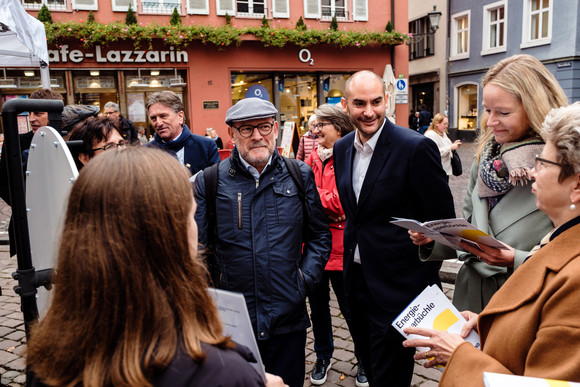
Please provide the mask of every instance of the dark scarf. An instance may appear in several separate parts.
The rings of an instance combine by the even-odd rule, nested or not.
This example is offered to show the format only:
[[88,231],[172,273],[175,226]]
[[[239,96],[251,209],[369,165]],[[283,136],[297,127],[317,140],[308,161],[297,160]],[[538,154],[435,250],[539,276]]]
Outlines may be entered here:
[[479,181],[479,185],[478,194],[480,198],[488,198],[490,211],[506,193],[519,183],[524,185],[531,180],[529,172],[533,167],[535,162],[535,155],[540,154],[545,143],[538,137],[531,137],[519,142],[511,142],[504,144],[498,144],[492,137],[484,147],[482,151],[478,177]]
[[187,125],[183,124],[182,127],[182,133],[175,139],[171,141],[166,142],[161,139],[157,133],[156,133],[152,142],[153,145],[170,153],[176,155],[178,151],[184,147],[189,139],[191,135],[191,133]]

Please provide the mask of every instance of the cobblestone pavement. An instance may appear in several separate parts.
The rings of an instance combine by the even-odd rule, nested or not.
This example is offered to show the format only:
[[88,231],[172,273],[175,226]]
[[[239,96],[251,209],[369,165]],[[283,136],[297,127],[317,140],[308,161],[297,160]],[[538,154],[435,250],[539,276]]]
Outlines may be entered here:
[[[10,209],[0,198],[0,285],[3,294],[0,298],[0,380],[2,384],[15,387],[23,386],[25,382],[24,369],[25,335],[22,314],[20,310],[20,298],[12,291],[17,282],[11,277],[17,266],[15,257],[10,259],[7,232]],[[355,386],[356,362],[354,355],[354,347],[345,321],[340,314],[338,304],[333,293],[330,305],[333,318],[333,328],[335,348],[332,361],[333,363],[327,380],[322,386],[343,386],[350,387]],[[459,151],[463,164],[463,175],[459,177],[450,176],[450,186],[454,196],[456,215],[461,217],[461,206],[467,185],[468,175],[475,148],[474,144],[468,143],[460,146]],[[437,385],[441,374],[439,370],[427,369],[417,362],[411,386],[431,387]],[[305,386],[310,386],[309,374],[316,360],[316,356],[313,349],[313,337],[310,329],[307,340]],[[453,283],[443,283],[444,291],[449,298],[453,296],[454,287]],[[453,272],[458,264],[452,262],[447,265]]]

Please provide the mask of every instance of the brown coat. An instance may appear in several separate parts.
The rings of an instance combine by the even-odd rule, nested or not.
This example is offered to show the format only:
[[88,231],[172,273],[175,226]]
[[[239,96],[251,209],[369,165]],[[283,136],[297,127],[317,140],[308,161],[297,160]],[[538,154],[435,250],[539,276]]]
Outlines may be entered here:
[[580,382],[580,225],[576,225],[559,235],[518,268],[491,300],[479,317],[478,325],[483,351],[476,350],[471,344],[464,343],[455,350],[441,378],[440,386],[483,386],[483,371]]

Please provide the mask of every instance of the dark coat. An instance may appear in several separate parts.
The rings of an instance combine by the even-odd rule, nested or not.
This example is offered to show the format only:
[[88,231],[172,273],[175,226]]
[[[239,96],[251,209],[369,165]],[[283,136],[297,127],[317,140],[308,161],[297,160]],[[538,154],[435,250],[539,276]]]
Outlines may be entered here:
[[[253,360],[253,356],[247,348],[240,346],[234,349],[222,349],[206,344],[202,344],[207,357],[202,364],[197,363],[182,350],[178,349],[176,355],[168,367],[154,375],[152,382],[154,387],[194,387],[201,386],[224,387],[253,387],[265,385],[261,377],[248,362]],[[27,387],[46,387],[33,373],[27,381]]]
[[203,171],[197,176],[195,191],[197,210],[195,217],[199,231],[199,241],[202,246],[207,246],[207,200],[214,200],[217,216],[217,240],[212,243],[215,247],[218,261],[217,273],[211,275],[221,281],[214,286],[227,290],[239,292],[244,294],[254,331],[258,339],[268,340],[274,336],[304,330],[310,325],[305,302],[307,291],[315,286],[320,279],[331,250],[331,235],[316,187],[312,170],[302,162],[298,161],[304,182],[305,204],[310,210],[310,214],[305,218],[298,189],[291,176],[284,161],[275,149],[270,163],[262,173],[258,184],[241,162],[238,151],[235,147],[231,156],[219,164],[217,194],[215,198],[207,198]]
[[347,218],[344,236],[344,267],[347,290],[350,280],[356,244],[360,251],[363,275],[376,304],[383,306],[386,311],[398,313],[429,284],[440,284],[438,273],[440,263],[432,262],[422,263],[418,257],[418,248],[410,240],[407,230],[389,223],[395,217],[414,219],[424,221],[455,217],[452,196],[441,164],[439,152],[434,142],[418,133],[393,124],[387,118],[377,143],[362,187],[358,203],[352,185],[352,172],[355,149],[353,144],[356,131],[337,141],[334,146],[334,162],[338,191]]
[[132,121],[120,115],[119,118],[120,133],[126,142],[133,145],[138,143],[139,141],[138,135],[135,127]]

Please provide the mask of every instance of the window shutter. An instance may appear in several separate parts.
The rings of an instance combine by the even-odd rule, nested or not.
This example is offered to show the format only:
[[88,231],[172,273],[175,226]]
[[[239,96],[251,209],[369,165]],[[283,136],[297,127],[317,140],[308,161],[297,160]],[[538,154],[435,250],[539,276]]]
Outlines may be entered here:
[[136,3],[134,0],[111,0],[112,2],[112,10],[114,11],[121,12],[125,12],[129,9],[129,5],[131,5],[134,12],[137,12],[137,8]]
[[187,3],[187,13],[192,14],[209,15],[209,0],[188,0]]
[[72,6],[73,10],[98,10],[98,4],[97,0],[72,0]]
[[356,21],[368,21],[368,0],[353,0],[353,20]]
[[320,0],[304,0],[304,18],[317,19],[321,18],[320,17]]
[[288,18],[290,17],[289,10],[289,0],[273,0],[273,17],[276,18]]
[[235,16],[235,0],[216,0],[216,3],[217,15],[224,16],[226,13],[231,16]]

